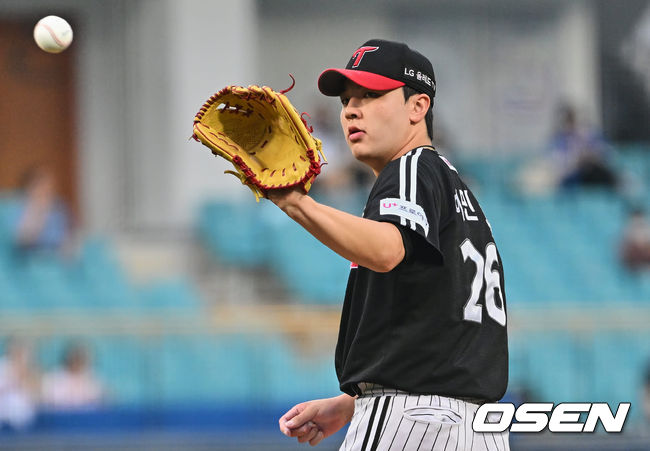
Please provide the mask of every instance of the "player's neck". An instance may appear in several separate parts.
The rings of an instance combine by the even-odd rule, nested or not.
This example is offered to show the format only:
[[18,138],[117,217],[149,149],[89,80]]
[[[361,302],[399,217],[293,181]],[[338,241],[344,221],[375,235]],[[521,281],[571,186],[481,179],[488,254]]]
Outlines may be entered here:
[[432,147],[432,142],[427,133],[426,130],[424,132],[420,131],[412,136],[399,150],[390,161],[395,160],[401,157],[412,150],[419,147],[427,146]]
[[427,146],[432,148],[432,142],[428,135],[424,122],[412,128],[411,132],[403,142],[403,144],[393,152],[381,155],[378,155],[373,158],[368,158],[361,160],[363,163],[370,167],[375,175],[376,177],[382,171],[387,164],[399,158],[415,148]]
[[368,161],[365,162],[372,170],[375,176],[378,176],[379,174],[390,161],[394,161],[416,148],[423,147],[429,147],[433,148],[431,140],[427,138],[427,139],[410,142],[410,143],[404,146],[389,160],[380,161],[376,161],[372,162]]

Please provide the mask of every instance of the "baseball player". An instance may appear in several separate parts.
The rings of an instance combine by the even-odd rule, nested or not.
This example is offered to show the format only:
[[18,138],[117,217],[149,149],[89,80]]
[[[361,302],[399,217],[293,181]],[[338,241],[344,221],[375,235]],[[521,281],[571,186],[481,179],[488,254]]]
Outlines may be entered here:
[[474,195],[451,164],[432,147],[432,107],[437,85],[430,60],[402,43],[372,39],[354,51],[345,69],[327,69],[319,76],[318,87],[323,94],[341,98],[341,127],[353,156],[370,167],[377,176],[361,218],[318,203],[298,189],[268,193],[271,200],[320,241],[352,263],[344,301],[335,361],[342,396],[297,404],[279,419],[280,430],[286,435],[314,445],[350,423],[342,450],[509,450],[508,434],[479,434],[472,431],[473,416],[482,403],[498,401],[506,391],[508,370],[507,321],[502,263],[489,224]]

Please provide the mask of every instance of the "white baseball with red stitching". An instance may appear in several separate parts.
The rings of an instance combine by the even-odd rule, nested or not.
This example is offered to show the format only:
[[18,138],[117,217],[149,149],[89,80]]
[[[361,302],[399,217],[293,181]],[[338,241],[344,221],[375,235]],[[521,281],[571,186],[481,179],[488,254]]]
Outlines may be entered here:
[[73,32],[71,27],[67,21],[57,16],[51,15],[41,19],[34,27],[34,39],[38,46],[43,50],[50,53],[59,53],[68,48],[72,41],[73,37]]

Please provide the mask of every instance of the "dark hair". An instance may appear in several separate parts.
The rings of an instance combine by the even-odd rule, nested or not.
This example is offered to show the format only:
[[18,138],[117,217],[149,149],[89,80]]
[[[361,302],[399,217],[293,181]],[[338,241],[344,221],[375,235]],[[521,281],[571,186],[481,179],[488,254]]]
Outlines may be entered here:
[[[434,103],[433,98],[430,98],[430,105],[428,110],[425,116],[425,120],[427,128],[427,132],[430,139],[433,139],[433,105]],[[417,94],[421,94],[423,93],[406,85],[402,87],[405,100],[406,101],[412,96]]]

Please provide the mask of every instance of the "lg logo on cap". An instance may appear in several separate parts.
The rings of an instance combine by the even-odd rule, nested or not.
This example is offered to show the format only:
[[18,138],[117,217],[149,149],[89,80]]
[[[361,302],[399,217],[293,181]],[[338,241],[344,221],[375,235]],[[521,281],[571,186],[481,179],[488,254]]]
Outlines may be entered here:
[[425,83],[429,86],[433,87],[434,85],[432,78],[425,74],[419,71],[416,72],[414,69],[410,69],[405,67],[404,70],[404,75],[408,76],[412,78],[417,78],[417,80]]

